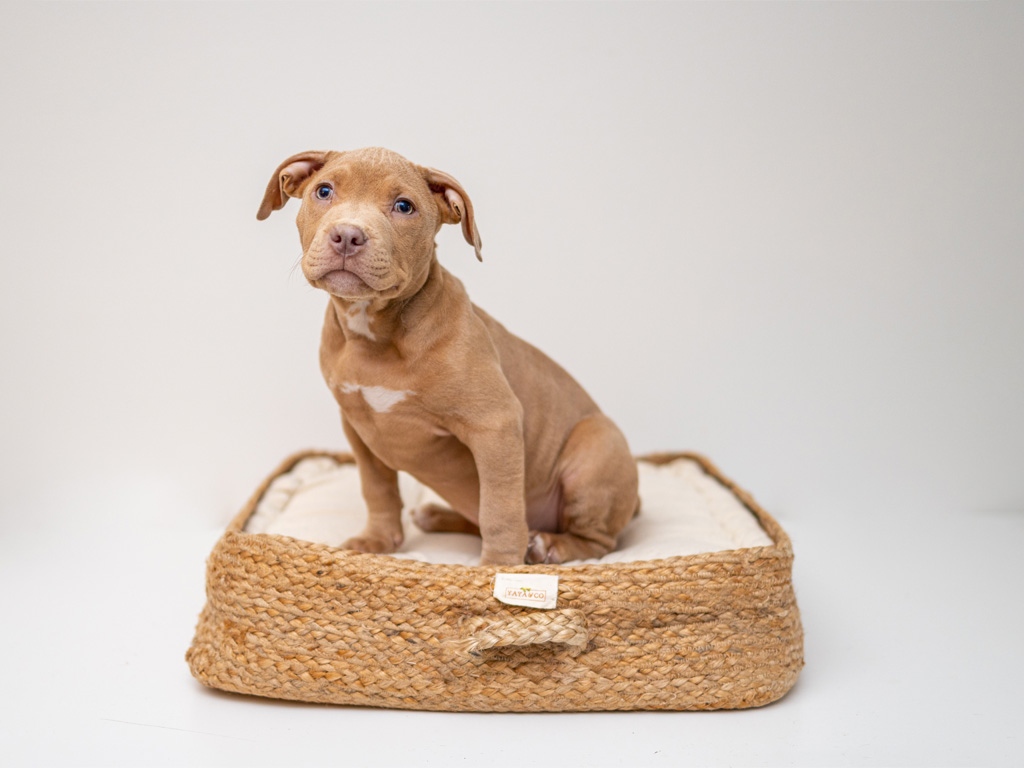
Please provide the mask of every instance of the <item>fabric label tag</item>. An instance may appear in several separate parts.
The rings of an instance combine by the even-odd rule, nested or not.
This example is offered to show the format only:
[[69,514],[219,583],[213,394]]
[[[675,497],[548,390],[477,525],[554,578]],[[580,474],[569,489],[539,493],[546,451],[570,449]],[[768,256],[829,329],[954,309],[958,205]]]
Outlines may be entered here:
[[501,602],[512,605],[545,609],[555,608],[557,603],[558,575],[539,574],[498,573],[495,576],[493,595]]

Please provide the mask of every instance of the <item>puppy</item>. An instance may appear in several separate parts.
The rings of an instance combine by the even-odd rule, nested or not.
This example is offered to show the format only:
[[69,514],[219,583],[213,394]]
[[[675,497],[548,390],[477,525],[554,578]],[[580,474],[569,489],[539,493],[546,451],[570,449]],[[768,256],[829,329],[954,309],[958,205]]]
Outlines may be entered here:
[[344,152],[305,152],[288,158],[274,171],[256,218],[263,220],[293,197],[302,200],[297,221],[303,253],[301,267],[308,282],[329,294],[320,347],[321,371],[341,410],[343,428],[356,460],[369,515],[365,529],[342,546],[363,552],[392,553],[403,541],[397,471],[405,471],[437,492],[449,506],[424,505],[413,516],[423,530],[473,532],[482,535],[481,565],[556,563],[602,556],[614,548],[617,536],[639,509],[637,469],[623,434],[564,369],[471,303],[462,283],[437,262],[435,238],[442,224],[461,224],[463,235],[480,259],[481,243],[470,198],[457,181],[446,173],[416,165],[388,149],[371,148]]

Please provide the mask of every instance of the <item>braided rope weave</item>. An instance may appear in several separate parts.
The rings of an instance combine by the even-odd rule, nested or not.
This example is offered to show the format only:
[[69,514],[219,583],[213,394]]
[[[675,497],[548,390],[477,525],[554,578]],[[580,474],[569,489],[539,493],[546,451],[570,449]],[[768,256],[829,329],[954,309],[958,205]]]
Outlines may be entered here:
[[588,641],[585,614],[577,610],[558,611],[537,611],[500,620],[477,617],[468,620],[462,628],[471,636],[450,641],[450,647],[459,652],[477,655],[480,651],[495,647],[537,645],[556,643],[568,645],[575,656],[586,647]]
[[[496,567],[440,565],[347,551],[275,535],[243,533],[243,526],[272,480],[309,455],[330,455],[340,461],[352,461],[350,456],[309,451],[292,457],[267,479],[215,546],[207,565],[207,600],[186,658],[194,675],[204,684],[224,690],[292,700],[449,711],[566,711],[636,709],[714,709],[759,706],[780,698],[793,686],[803,664],[803,634],[791,580],[792,550],[788,537],[774,520],[703,458],[692,454],[662,454],[645,459],[659,464],[683,457],[693,459],[730,490],[757,516],[774,545],[650,561],[601,565]],[[551,573],[559,575],[558,609],[542,611],[501,604],[491,596],[494,574],[498,572]]]

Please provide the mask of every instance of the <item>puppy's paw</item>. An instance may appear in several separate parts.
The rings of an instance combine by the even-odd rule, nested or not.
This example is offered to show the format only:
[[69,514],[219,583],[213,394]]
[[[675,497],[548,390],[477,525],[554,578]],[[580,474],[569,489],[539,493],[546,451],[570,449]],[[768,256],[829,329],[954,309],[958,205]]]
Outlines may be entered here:
[[348,539],[342,544],[342,548],[366,553],[381,554],[389,554],[395,552],[404,540],[401,533],[390,536],[383,536],[364,531],[361,535]]
[[479,535],[480,531],[477,525],[468,520],[460,514],[448,508],[438,504],[428,502],[417,507],[412,514],[413,521],[417,527],[426,532],[442,532],[463,533]]
[[439,505],[432,503],[427,503],[419,506],[414,509],[411,516],[415,525],[421,530],[425,532],[436,532],[443,529],[443,524],[446,517],[447,510]]
[[480,565],[503,566],[521,565],[524,561],[523,555],[516,553],[499,553],[491,551],[484,547],[480,560]]
[[558,551],[557,543],[550,534],[542,532],[532,532],[526,555],[526,563],[531,564],[560,564],[562,559]]

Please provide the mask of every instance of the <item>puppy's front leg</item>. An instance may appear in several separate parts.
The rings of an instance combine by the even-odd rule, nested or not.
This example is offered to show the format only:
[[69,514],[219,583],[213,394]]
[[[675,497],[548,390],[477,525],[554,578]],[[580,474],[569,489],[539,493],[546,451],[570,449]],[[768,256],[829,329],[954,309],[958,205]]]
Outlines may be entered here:
[[401,520],[402,504],[398,486],[397,472],[386,465],[372,452],[342,415],[343,428],[355,457],[360,476],[362,493],[368,509],[367,525],[361,533],[343,543],[342,548],[379,554],[387,554],[396,551],[404,539]]
[[479,510],[479,526],[483,542],[480,565],[518,565],[524,562],[528,541],[525,500],[525,460],[521,409],[515,408],[465,429],[463,435],[455,434],[472,452],[477,469],[480,487]]

